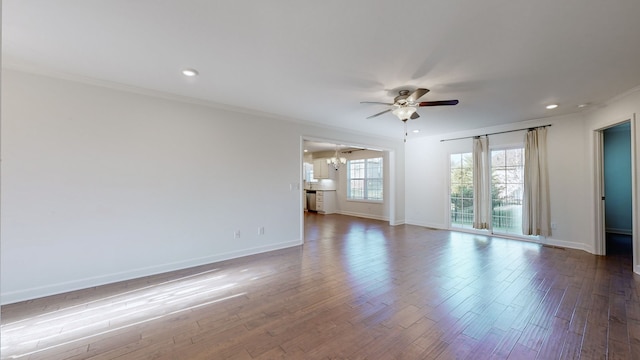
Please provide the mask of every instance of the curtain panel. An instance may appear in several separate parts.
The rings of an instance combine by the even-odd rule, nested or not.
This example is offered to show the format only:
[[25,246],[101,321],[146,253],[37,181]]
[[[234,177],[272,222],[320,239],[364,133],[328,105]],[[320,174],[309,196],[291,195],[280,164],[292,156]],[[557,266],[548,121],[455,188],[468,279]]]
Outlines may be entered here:
[[524,189],[522,213],[522,230],[524,235],[541,235],[546,237],[551,235],[550,218],[549,186],[547,164],[546,134],[547,134],[546,128],[541,128],[531,129],[527,132],[525,142],[524,181]]
[[473,200],[473,228],[478,229],[488,229],[490,218],[489,212],[491,207],[490,176],[488,136],[478,137],[473,139],[473,185],[474,191]]

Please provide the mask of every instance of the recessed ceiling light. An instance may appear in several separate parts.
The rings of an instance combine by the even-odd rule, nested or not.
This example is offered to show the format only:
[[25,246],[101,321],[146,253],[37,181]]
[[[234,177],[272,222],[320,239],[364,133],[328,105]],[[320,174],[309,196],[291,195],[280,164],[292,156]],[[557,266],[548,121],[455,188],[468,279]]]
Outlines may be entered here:
[[307,153],[309,151],[306,149],[304,149],[304,152]]
[[188,68],[189,69],[184,69],[182,70],[182,74],[189,77],[193,77],[198,75],[199,74],[197,70]]
[[415,133],[419,133],[421,131],[418,129],[416,129],[411,132]]
[[556,104],[549,104],[551,105],[547,105],[546,108],[547,109],[554,109],[558,107],[558,105]]
[[579,103],[578,108],[584,108],[588,106],[588,104],[580,104]]

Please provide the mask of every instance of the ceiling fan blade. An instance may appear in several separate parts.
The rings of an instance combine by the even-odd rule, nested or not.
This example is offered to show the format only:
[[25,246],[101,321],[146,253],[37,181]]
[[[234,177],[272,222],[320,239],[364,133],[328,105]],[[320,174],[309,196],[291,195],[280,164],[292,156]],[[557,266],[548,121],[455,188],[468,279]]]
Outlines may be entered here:
[[460,102],[457,100],[443,100],[441,101],[432,101],[420,102],[418,105],[422,107],[423,106],[433,106],[452,105],[456,105]]
[[416,119],[420,117],[420,115],[416,112],[414,112],[410,117],[410,119]]
[[390,106],[394,104],[392,103],[388,103],[372,101],[362,101],[359,103],[364,104],[379,104],[386,105]]
[[376,114],[370,116],[365,119],[369,119],[375,117],[376,117],[383,114],[391,111],[393,109],[387,109],[387,110],[380,112]]
[[418,88],[411,94],[405,99],[410,102],[414,102],[424,95],[429,92],[429,89],[422,88]]

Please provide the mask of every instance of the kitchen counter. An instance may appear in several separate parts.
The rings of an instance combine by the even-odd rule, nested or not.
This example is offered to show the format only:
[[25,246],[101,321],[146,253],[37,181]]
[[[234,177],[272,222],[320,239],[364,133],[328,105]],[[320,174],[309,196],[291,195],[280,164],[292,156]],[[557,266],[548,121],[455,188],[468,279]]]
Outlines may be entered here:
[[[307,211],[316,211],[320,214],[329,214],[337,212],[337,199],[336,190],[317,190],[305,189],[305,197],[307,201]],[[306,195],[308,194],[313,197],[313,201]],[[308,203],[312,201],[312,204]],[[313,203],[315,207],[312,206]]]

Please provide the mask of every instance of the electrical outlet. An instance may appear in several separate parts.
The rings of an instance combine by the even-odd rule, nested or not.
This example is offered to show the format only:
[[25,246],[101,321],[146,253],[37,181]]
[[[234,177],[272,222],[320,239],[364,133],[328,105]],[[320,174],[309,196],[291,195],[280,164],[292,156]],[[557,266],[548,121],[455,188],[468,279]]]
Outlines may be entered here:
[[234,238],[236,239],[240,238],[241,232],[240,234],[240,230],[236,230],[234,233]]
[[557,229],[557,223],[553,222],[551,224],[551,229]]
[[258,228],[258,235],[264,235],[265,231],[264,227],[262,226]]

